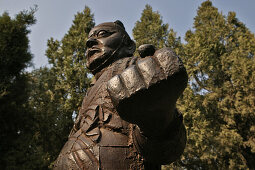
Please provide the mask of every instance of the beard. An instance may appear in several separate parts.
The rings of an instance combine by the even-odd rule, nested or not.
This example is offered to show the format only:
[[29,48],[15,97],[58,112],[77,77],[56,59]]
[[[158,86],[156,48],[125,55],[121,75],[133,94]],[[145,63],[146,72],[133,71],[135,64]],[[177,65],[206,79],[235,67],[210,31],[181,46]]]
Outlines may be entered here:
[[108,60],[113,57],[112,56],[114,52],[113,50],[108,50],[104,49],[99,51],[94,53],[95,54],[90,55],[90,51],[87,51],[87,60],[86,65],[89,70],[94,74],[95,74],[101,70],[109,64],[107,63],[112,61],[108,61]]

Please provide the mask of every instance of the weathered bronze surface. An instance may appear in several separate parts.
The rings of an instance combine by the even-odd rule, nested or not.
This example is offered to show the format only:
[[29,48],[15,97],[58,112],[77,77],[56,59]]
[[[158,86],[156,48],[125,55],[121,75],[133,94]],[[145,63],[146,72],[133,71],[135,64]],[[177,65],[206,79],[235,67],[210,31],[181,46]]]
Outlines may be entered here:
[[68,140],[64,146],[55,164],[55,169],[76,169],[97,170],[95,169],[110,170],[143,169],[160,169],[160,165],[170,163],[178,159],[183,152],[186,142],[186,132],[182,120],[182,116],[175,107],[176,101],[187,85],[187,73],[180,59],[171,49],[167,48],[156,50],[154,46],[147,44],[140,46],[138,50],[140,57],[134,57],[135,45],[126,32],[124,26],[120,21],[103,23],[95,27],[90,31],[89,38],[86,43],[87,49],[86,55],[87,59],[87,66],[95,76],[96,80],[91,88],[86,95]]

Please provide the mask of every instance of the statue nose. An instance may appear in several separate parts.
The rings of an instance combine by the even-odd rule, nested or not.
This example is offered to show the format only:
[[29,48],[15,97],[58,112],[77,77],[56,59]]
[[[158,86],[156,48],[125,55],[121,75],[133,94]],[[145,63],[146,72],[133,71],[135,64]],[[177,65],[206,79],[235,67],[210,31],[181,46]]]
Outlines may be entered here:
[[93,47],[93,45],[97,45],[98,44],[97,40],[93,38],[89,38],[86,43],[86,47],[89,48]]

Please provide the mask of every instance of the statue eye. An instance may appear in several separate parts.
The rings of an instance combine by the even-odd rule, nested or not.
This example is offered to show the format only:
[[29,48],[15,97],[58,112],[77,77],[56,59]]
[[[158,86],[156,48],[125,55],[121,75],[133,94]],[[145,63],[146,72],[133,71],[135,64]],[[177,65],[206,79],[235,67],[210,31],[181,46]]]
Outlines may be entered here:
[[109,34],[108,33],[108,32],[104,30],[102,30],[98,32],[97,35],[99,37],[103,37]]

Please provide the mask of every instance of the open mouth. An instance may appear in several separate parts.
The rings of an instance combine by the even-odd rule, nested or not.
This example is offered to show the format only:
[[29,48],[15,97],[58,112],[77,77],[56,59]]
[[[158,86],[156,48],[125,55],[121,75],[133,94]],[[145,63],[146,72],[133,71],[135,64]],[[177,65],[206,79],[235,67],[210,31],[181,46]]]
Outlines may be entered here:
[[87,57],[89,58],[95,54],[96,53],[100,52],[101,50],[97,48],[91,48],[93,49],[88,49],[87,52]]

